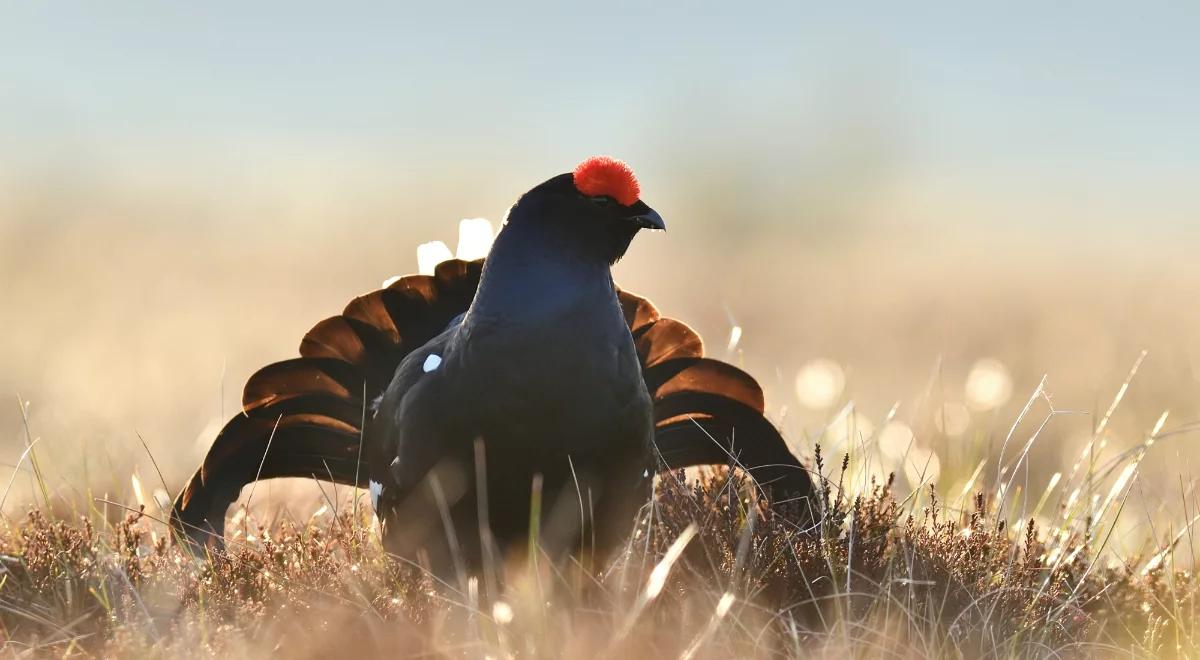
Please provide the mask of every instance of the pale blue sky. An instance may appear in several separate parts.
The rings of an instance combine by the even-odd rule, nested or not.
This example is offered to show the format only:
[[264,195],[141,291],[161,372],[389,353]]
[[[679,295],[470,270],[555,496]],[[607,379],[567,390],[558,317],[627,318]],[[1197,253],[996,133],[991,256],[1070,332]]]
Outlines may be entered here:
[[1127,207],[1149,198],[1184,217],[1199,208],[1192,196],[1200,159],[1200,4],[1011,3],[981,10],[954,3],[857,7],[810,3],[692,5],[674,2],[522,5],[437,3],[397,4],[15,2],[0,4],[0,175],[24,177],[44,171],[154,171],[171,180],[202,177],[216,169],[270,174],[299,164],[415,181],[497,175],[497,190],[562,170],[590,152],[613,152],[662,180],[684,171],[732,169],[777,191],[796,179],[852,191],[862,180],[918,181],[970,195],[1098,196]]

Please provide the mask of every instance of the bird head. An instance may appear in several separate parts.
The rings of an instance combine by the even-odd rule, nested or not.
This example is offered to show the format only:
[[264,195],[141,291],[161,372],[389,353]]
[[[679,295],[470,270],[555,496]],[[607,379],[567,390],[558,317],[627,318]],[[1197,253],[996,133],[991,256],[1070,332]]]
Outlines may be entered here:
[[638,182],[631,169],[624,162],[605,156],[596,156],[584,161],[571,172],[551,178],[523,195],[509,213],[507,224],[536,228],[560,246],[582,257],[603,259],[611,265],[624,255],[634,236],[642,229],[665,230],[665,224],[660,215],[641,200]]

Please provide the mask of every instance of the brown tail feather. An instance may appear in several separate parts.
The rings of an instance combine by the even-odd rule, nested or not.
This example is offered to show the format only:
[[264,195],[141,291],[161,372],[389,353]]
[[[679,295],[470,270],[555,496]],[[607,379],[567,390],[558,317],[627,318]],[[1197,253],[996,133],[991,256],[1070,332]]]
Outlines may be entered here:
[[[656,445],[663,471],[703,465],[730,465],[743,468],[770,494],[773,501],[802,501],[814,507],[812,480],[804,466],[792,454],[765,450],[763,446],[772,446],[782,442],[763,430],[757,435],[746,431],[754,424],[714,418],[692,417],[656,429]],[[809,511],[808,519],[800,522],[804,524],[812,521],[812,513],[809,506],[800,506],[801,511]],[[735,437],[738,441],[731,443],[730,439]]]
[[677,469],[699,465],[730,464],[743,468],[778,501],[798,501],[799,524],[806,527],[815,519],[812,481],[805,468],[791,451],[777,429],[763,416],[765,401],[761,388],[754,378],[732,365],[707,358],[685,357],[666,360],[644,368],[644,376],[654,401],[655,445],[665,469]]
[[301,417],[315,417],[329,420],[331,425],[356,435],[360,432],[361,424],[366,411],[361,401],[357,398],[342,398],[321,394],[308,394],[284,399],[262,406],[251,413],[254,417],[273,421],[280,420],[280,425],[286,425]]
[[618,298],[628,325],[631,331],[636,333],[646,326],[660,318],[660,314],[656,307],[649,301],[634,294],[618,289]]
[[643,373],[648,388],[655,401],[682,392],[704,392],[721,395],[740,402],[761,414],[765,408],[764,395],[757,381],[748,374],[730,364],[707,358],[688,357],[663,361],[654,366],[645,368]]
[[699,465],[728,464],[743,468],[778,501],[809,500],[798,509],[808,517],[801,524],[811,523],[814,488],[807,470],[792,453],[775,427],[753,408],[738,401],[714,394],[691,392],[680,392],[655,401],[656,430],[655,435],[656,448],[666,469],[677,469]]
[[237,415],[227,424],[218,436],[203,463],[175,500],[172,521],[174,528],[198,546],[219,543],[224,531],[226,511],[245,485],[257,479],[288,477],[316,478],[351,485],[363,485],[359,480],[365,480],[366,470],[359,465],[357,449],[359,434],[333,428],[327,424],[297,422],[285,424],[286,416],[279,418],[279,423],[265,418]]
[[224,514],[246,485],[258,479],[281,477],[313,477],[350,485],[365,486],[367,468],[359,462],[361,429],[366,403],[383,391],[403,357],[438,334],[453,318],[467,309],[477,287],[483,261],[468,262],[453,260],[439,265],[434,276],[406,276],[384,289],[353,299],[341,315],[322,320],[306,334],[299,349],[302,357],[269,365],[250,377],[243,393],[243,412],[227,422],[200,466],[176,500],[171,522],[185,537],[201,543],[218,539],[224,527]]
[[251,376],[245,386],[243,393],[243,409],[247,412],[278,401],[305,395],[322,394],[347,400],[361,400],[365,380],[362,371],[352,364],[333,358],[295,358],[266,366]]
[[644,369],[648,369],[668,360],[682,358],[699,358],[703,356],[703,341],[688,325],[674,319],[660,318],[647,324],[634,333],[634,337],[638,354]]
[[359,320],[338,315],[321,321],[306,334],[301,343],[299,350],[301,357],[338,359],[356,365],[362,365],[372,356],[384,353],[394,348],[394,343],[373,326]]

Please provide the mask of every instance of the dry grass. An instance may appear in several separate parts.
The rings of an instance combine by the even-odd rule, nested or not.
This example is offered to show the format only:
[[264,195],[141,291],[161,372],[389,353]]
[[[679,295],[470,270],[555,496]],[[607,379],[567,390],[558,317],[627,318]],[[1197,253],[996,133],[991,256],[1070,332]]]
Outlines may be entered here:
[[[56,518],[36,509],[0,533],[4,572],[0,582],[0,619],[6,652],[16,655],[135,657],[245,656],[538,657],[996,657],[1193,656],[1200,650],[1193,604],[1198,584],[1189,572],[1171,570],[1171,553],[1111,567],[1100,562],[1102,539],[1114,520],[1112,509],[1078,517],[1064,501],[1057,529],[1009,526],[997,500],[978,493],[961,512],[943,502],[931,487],[897,500],[886,484],[873,484],[857,494],[844,489],[848,459],[823,482],[824,523],[815,534],[794,529],[788,503],[769,510],[740,476],[719,470],[697,481],[665,474],[621,557],[599,572],[550,562],[544,557],[498,567],[504,588],[487,579],[437,585],[422,569],[386,557],[364,512],[319,513],[303,521],[277,519],[261,529],[251,515],[238,514],[228,553],[198,560],[168,540],[160,521],[138,510],[105,524],[102,512]],[[1113,482],[1113,500],[1123,500],[1124,483]]]

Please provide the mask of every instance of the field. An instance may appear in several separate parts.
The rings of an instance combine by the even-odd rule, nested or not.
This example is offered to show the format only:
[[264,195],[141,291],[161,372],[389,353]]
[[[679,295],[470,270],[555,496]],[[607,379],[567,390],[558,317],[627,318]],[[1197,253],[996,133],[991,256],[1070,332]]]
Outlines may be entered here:
[[[10,654],[67,657],[329,657],[734,657],[1190,657],[1196,652],[1195,579],[1177,568],[1169,551],[1114,566],[1100,559],[1127,500],[1126,488],[1137,463],[1134,457],[1107,488],[1098,509],[1073,494],[1061,507],[1065,519],[1048,529],[1034,524],[1044,500],[1023,524],[1009,525],[995,513],[1007,504],[981,493],[956,500],[941,500],[932,487],[899,500],[882,483],[855,494],[845,489],[846,460],[822,489],[826,521],[818,537],[796,534],[786,507],[761,507],[751,485],[721,469],[690,482],[683,473],[665,475],[620,558],[598,570],[552,563],[535,553],[456,583],[437,583],[420,568],[387,558],[360,509],[323,507],[304,519],[289,514],[264,522],[240,510],[234,516],[228,552],[200,559],[171,543],[153,505],[128,509],[101,499],[91,511],[53,518],[38,509],[9,522],[1,538],[0,622]],[[1173,540],[1190,550],[1190,527]],[[496,576],[508,586],[497,592]]]
[[[239,382],[261,363],[288,356],[306,326],[390,274],[413,269],[411,248],[364,246],[318,222],[283,246],[269,230],[214,226],[207,233],[115,221],[54,226],[8,225],[4,265],[14,298],[5,308],[4,385],[21,393],[3,413],[10,477],[4,490],[0,622],[9,653],[63,656],[323,656],[334,652],[409,657],[1099,657],[1194,657],[1198,651],[1193,531],[1197,510],[1191,464],[1197,388],[1192,359],[1200,318],[1183,300],[1200,279],[1193,265],[1169,252],[1112,254],[1105,241],[1079,242],[1049,231],[1033,243],[951,231],[936,240],[916,229],[873,226],[811,246],[791,227],[767,224],[766,236],[714,254],[722,228],[700,224],[705,239],[650,236],[618,268],[617,279],[703,331],[711,354],[742,364],[765,382],[771,414],[798,453],[824,475],[828,514],[819,539],[797,535],[784,509],[766,508],[751,485],[721,472],[665,476],[620,559],[591,571],[526,557],[495,568],[508,590],[483,580],[444,584],[383,556],[364,496],[306,482],[266,482],[243,494],[227,555],[194,559],[168,539],[163,507],[237,403]],[[396,246],[452,236],[453,227],[379,222]],[[18,249],[23,243],[40,246],[36,259]]]

